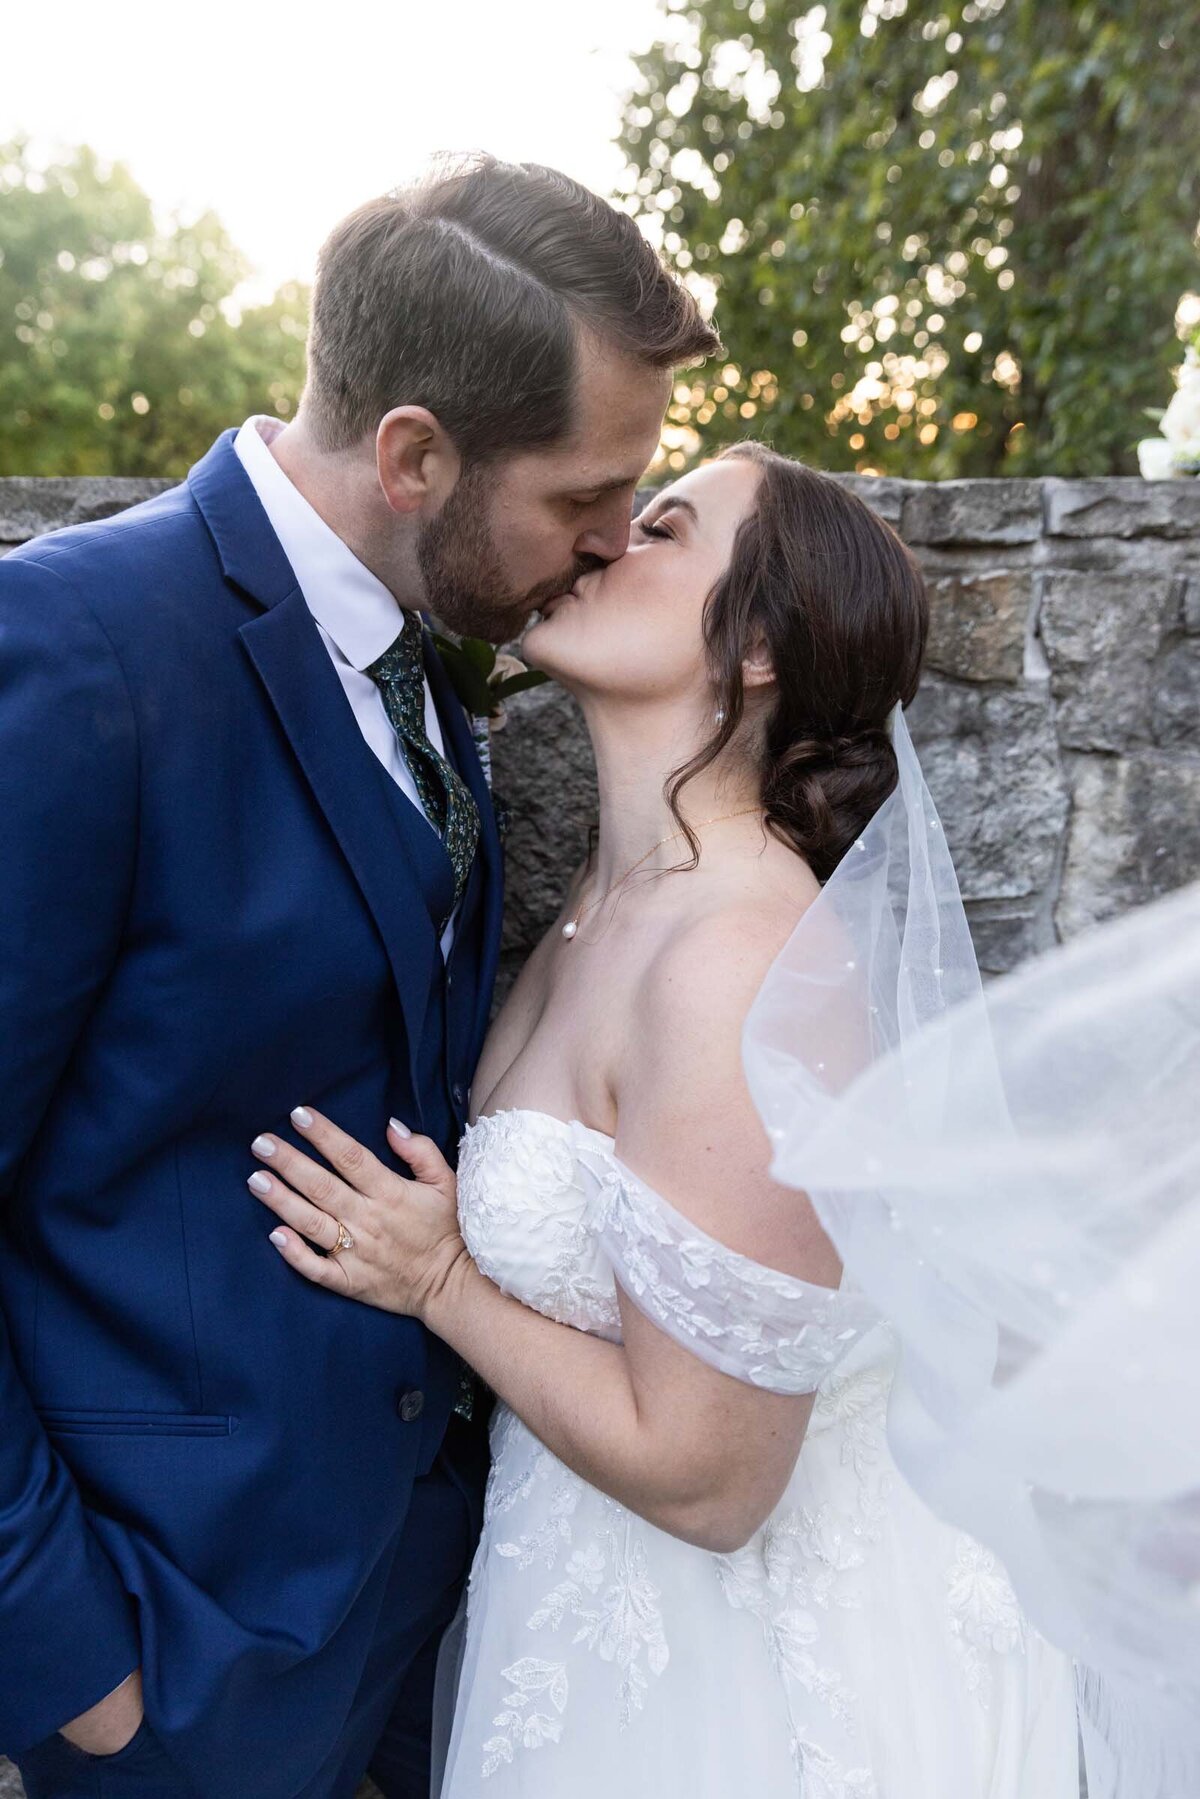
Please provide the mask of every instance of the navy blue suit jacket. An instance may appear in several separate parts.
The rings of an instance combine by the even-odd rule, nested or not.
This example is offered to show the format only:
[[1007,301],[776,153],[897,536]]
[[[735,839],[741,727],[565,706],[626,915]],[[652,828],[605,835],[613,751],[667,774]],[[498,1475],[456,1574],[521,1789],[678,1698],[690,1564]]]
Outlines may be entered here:
[[[381,1589],[414,1478],[436,1454],[457,1386],[455,1358],[416,1322],[346,1302],[295,1277],[266,1240],[271,1219],[246,1190],[249,1139],[261,1129],[288,1135],[291,1106],[314,1103],[385,1158],[388,1115],[432,1131],[452,1153],[486,1024],[499,941],[502,880],[494,817],[465,719],[436,665],[429,670],[450,750],[477,795],[483,822],[472,918],[471,993],[455,1007],[443,1068],[422,1067],[436,938],[402,811],[360,733],[295,578],[226,433],[180,487],[119,517],[38,540],[0,561],[0,1749],[20,1753],[96,1702],[141,1663],[152,1725],[207,1792],[238,1792],[238,1770],[261,1758],[278,1784],[255,1799],[294,1791],[339,1734],[374,1627]],[[419,1420],[399,1416],[397,1396],[417,1388],[427,1397]]]

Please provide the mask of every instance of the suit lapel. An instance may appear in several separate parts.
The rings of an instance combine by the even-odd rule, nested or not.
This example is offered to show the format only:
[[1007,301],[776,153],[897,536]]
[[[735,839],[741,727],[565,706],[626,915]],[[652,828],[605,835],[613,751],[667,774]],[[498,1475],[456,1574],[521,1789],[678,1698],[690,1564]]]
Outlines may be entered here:
[[[441,953],[411,850],[390,809],[383,802],[370,755],[299,587],[242,628],[240,634],[298,761],[352,871],[383,939],[404,1016],[413,1092],[420,1092],[416,1064],[428,987],[421,975]],[[425,827],[414,811],[414,822]]]
[[428,985],[422,973],[440,953],[414,858],[392,811],[383,803],[368,750],[293,572],[235,452],[232,432],[225,434],[189,476],[189,486],[211,532],[225,575],[263,609],[239,633],[299,764],[353,874],[380,933],[389,961],[403,1014],[413,1092],[420,1092],[416,1062]]

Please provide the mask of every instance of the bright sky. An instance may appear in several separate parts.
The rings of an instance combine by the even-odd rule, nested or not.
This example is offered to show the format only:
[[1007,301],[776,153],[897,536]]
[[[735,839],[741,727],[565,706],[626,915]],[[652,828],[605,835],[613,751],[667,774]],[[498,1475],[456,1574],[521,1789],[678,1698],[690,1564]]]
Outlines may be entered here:
[[622,163],[611,142],[632,53],[655,38],[658,0],[324,0],[318,7],[309,0],[206,0],[188,7],[171,0],[54,0],[51,35],[43,8],[6,8],[0,90],[0,141],[22,132],[34,137],[39,154],[86,141],[108,160],[124,160],[160,211],[216,209],[238,246],[256,263],[265,293],[290,276],[310,277],[320,241],[336,219],[365,199],[394,185],[438,150],[485,148],[508,158],[549,161],[601,191],[610,190]]

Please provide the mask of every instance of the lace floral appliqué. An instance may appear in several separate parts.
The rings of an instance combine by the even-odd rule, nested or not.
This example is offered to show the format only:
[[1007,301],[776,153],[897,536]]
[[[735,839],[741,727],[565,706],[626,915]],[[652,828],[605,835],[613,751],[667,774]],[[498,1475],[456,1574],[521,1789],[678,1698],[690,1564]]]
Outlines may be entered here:
[[529,1112],[501,1111],[480,1119],[468,1132],[460,1165],[459,1212],[463,1236],[480,1270],[506,1292],[558,1322],[612,1337],[619,1335],[619,1308],[610,1268],[589,1224],[587,1196],[582,1186],[571,1132],[584,1130],[546,1117],[541,1128],[532,1128]]
[[969,1537],[958,1536],[955,1557],[946,1577],[951,1633],[963,1663],[968,1688],[986,1710],[992,1697],[992,1661],[995,1656],[1008,1655],[1025,1647],[1025,1623],[1006,1573],[994,1555]]
[[875,1799],[876,1783],[868,1766],[847,1766],[815,1739],[790,1702],[795,1687],[819,1702],[842,1737],[851,1743],[859,1736],[861,1700],[834,1663],[822,1656],[822,1618],[831,1612],[862,1610],[870,1549],[880,1538],[890,1480],[883,1444],[889,1376],[887,1367],[874,1362],[830,1379],[819,1392],[809,1427],[814,1438],[835,1430],[840,1437],[840,1462],[855,1475],[854,1502],[844,1508],[825,1503],[812,1508],[781,1507],[744,1549],[718,1559],[719,1580],[729,1604],[758,1618],[770,1661],[788,1694],[792,1725],[792,1751],[803,1799]]
[[[643,1525],[632,1513],[601,1495],[603,1524],[576,1547],[573,1519],[586,1485],[539,1445],[533,1464],[514,1487],[498,1492],[495,1474],[489,1490],[487,1516],[492,1520],[520,1499],[527,1499],[536,1484],[546,1484],[536,1527],[516,1538],[491,1544],[492,1553],[524,1569],[540,1563],[552,1572],[566,1553],[561,1579],[543,1595],[525,1622],[532,1632],[569,1630],[571,1646],[581,1646],[618,1669],[618,1720],[624,1727],[643,1706],[651,1676],[662,1674],[670,1659],[659,1601],[659,1591],[648,1575]],[[569,1680],[566,1663],[525,1656],[501,1671],[508,1686],[493,1722],[497,1733],[484,1742],[484,1777],[512,1761],[518,1747],[534,1749],[560,1740],[569,1696]],[[514,1435],[529,1436],[512,1413],[502,1408],[492,1446],[512,1446]],[[552,1712],[537,1708],[548,1701]]]
[[581,1145],[579,1159],[592,1181],[592,1221],[622,1287],[655,1324],[713,1366],[750,1384],[781,1393],[813,1392],[878,1316],[860,1294],[813,1285],[751,1260],[706,1236],[610,1155],[600,1155]]

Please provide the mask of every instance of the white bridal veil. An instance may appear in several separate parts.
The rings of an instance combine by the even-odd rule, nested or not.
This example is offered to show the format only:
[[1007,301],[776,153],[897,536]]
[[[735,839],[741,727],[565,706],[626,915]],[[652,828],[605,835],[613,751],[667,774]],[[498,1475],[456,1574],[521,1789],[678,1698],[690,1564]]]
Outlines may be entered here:
[[847,1280],[894,1323],[903,1351],[888,1418],[895,1462],[934,1510],[998,1552],[1033,1623],[1076,1660],[1091,1799],[1189,1799],[1200,1794],[1200,886],[1192,887],[1041,959],[983,993],[952,862],[900,708],[892,716],[900,785],[845,857],[773,966],[744,1028],[746,1077],[773,1144],[775,1177],[807,1193],[844,1261]]

